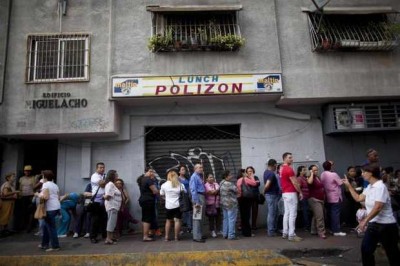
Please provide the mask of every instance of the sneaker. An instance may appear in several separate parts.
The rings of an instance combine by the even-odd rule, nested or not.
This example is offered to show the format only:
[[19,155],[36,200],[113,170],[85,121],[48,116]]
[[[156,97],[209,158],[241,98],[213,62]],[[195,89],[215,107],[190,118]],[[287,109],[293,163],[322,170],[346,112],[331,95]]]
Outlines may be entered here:
[[289,238],[288,237],[288,235],[286,234],[282,234],[282,238],[285,239]]
[[40,231],[39,231],[34,234],[36,236],[42,236]]
[[234,237],[232,238],[228,238],[228,240],[240,240],[240,238],[238,237]]
[[90,234],[88,233],[87,232],[84,236],[84,238],[89,238]]
[[48,246],[42,246],[40,243],[38,246],[39,249],[48,249]]
[[58,235],[58,238],[64,238],[68,236],[65,234],[63,235]]
[[79,237],[78,233],[74,233],[73,238],[78,238]]
[[303,239],[297,236],[291,236],[293,237],[288,237],[288,240],[292,242],[298,242],[303,241]]
[[347,234],[343,232],[338,232],[333,234],[335,236],[346,236]]
[[49,248],[44,251],[48,252],[58,251],[61,249],[59,248]]
[[215,231],[212,231],[211,234],[212,237],[215,238],[217,237],[217,235]]

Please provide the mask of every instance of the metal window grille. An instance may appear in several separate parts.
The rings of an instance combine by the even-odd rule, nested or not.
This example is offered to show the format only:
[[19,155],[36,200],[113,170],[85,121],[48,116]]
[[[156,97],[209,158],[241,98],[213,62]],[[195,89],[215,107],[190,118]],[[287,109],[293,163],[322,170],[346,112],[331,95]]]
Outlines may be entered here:
[[28,36],[28,49],[27,60],[28,64],[27,69],[27,82],[49,82],[72,81],[89,81],[89,62],[90,42],[89,34],[62,34],[60,35],[32,35]]
[[349,106],[345,105],[340,106],[336,106],[331,109],[332,115],[336,130],[349,130],[347,129],[356,130],[371,130],[394,129],[400,129],[400,103],[395,103],[393,104],[369,104]]
[[165,36],[170,35],[172,38],[172,46],[176,47],[177,43],[184,50],[200,50],[211,46],[212,39],[218,36],[223,36],[232,35],[241,37],[240,29],[238,21],[237,11],[233,12],[201,12],[153,13],[153,27],[152,34],[153,36],[158,35]]
[[310,34],[311,38],[312,50],[317,52],[337,50],[347,50],[352,51],[357,50],[384,51],[392,50],[399,45],[399,38],[397,30],[393,28],[400,25],[396,22],[397,14],[384,14],[362,15],[330,15],[313,13],[309,13],[308,18]]

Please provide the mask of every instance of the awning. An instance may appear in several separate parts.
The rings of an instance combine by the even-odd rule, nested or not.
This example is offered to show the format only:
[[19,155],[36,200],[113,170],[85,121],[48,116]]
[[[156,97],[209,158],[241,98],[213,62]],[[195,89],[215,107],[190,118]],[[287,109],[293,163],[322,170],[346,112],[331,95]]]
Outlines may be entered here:
[[148,6],[147,5],[146,10],[152,12],[188,12],[207,11],[237,11],[243,9],[242,5],[158,5],[156,6]]
[[[322,13],[329,15],[331,14],[344,15],[353,15],[358,14],[360,15],[375,14],[400,13],[392,8],[393,7],[387,6],[375,6],[353,7],[332,7],[326,6],[328,7],[324,7]],[[312,12],[310,8],[302,8],[303,13],[304,12]]]

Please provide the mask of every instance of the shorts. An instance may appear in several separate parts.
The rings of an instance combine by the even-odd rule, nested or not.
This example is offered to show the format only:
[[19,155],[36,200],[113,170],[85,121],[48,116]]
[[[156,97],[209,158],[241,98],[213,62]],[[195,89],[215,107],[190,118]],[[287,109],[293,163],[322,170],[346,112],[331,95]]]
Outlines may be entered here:
[[142,222],[148,223],[152,223],[156,218],[155,207],[155,202],[153,201],[151,202],[143,202],[141,203],[142,213]]
[[179,207],[178,208],[170,209],[166,209],[166,218],[169,220],[173,220],[174,218],[179,219],[183,218],[182,217],[182,214]]
[[114,209],[110,209],[112,210],[107,211],[108,220],[107,221],[107,229],[106,227],[107,232],[114,232],[116,226],[118,214],[118,210]]

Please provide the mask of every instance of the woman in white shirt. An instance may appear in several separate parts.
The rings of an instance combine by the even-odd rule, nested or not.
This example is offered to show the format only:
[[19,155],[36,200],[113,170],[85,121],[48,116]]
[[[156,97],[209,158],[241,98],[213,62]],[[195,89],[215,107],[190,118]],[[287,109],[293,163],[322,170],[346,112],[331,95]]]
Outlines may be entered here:
[[186,191],[184,185],[179,182],[178,176],[175,171],[172,170],[167,173],[167,181],[161,186],[160,193],[161,196],[165,196],[165,200],[166,214],[167,218],[165,226],[165,241],[169,241],[169,233],[171,226],[171,222],[173,221],[175,222],[174,231],[175,237],[175,241],[179,240],[178,234],[179,234],[181,227],[181,222],[182,214],[180,210],[179,203],[179,196],[181,191]]
[[[53,251],[59,251],[60,247],[57,234],[55,217],[60,213],[59,188],[53,181],[54,179],[54,173],[50,170],[44,170],[43,173],[43,180],[44,182],[40,193],[35,193],[35,196],[39,196],[40,200],[45,200],[46,212],[46,216],[44,219],[44,226],[42,240],[41,245],[40,243],[39,248],[44,249],[48,252]],[[51,244],[51,247],[48,245]]]
[[116,187],[114,183],[118,177],[117,171],[113,170],[109,170],[106,177],[106,182],[104,200],[105,198],[105,208],[108,216],[107,225],[106,232],[107,230],[107,237],[104,244],[115,244],[116,240],[114,236],[114,232],[116,225],[118,216],[118,212],[121,206],[122,196],[120,190]]
[[360,202],[365,201],[365,205],[367,210],[367,217],[360,222],[358,226],[358,231],[365,231],[365,233],[361,248],[362,258],[363,265],[375,265],[374,253],[379,241],[385,250],[390,265],[400,265],[400,254],[398,246],[398,242],[399,238],[397,225],[392,210],[390,196],[386,187],[383,183],[380,176],[380,167],[376,164],[370,164],[363,167],[362,177],[369,183],[368,187],[359,195],[354,189],[346,178],[344,180],[344,184],[346,185],[355,201]]

